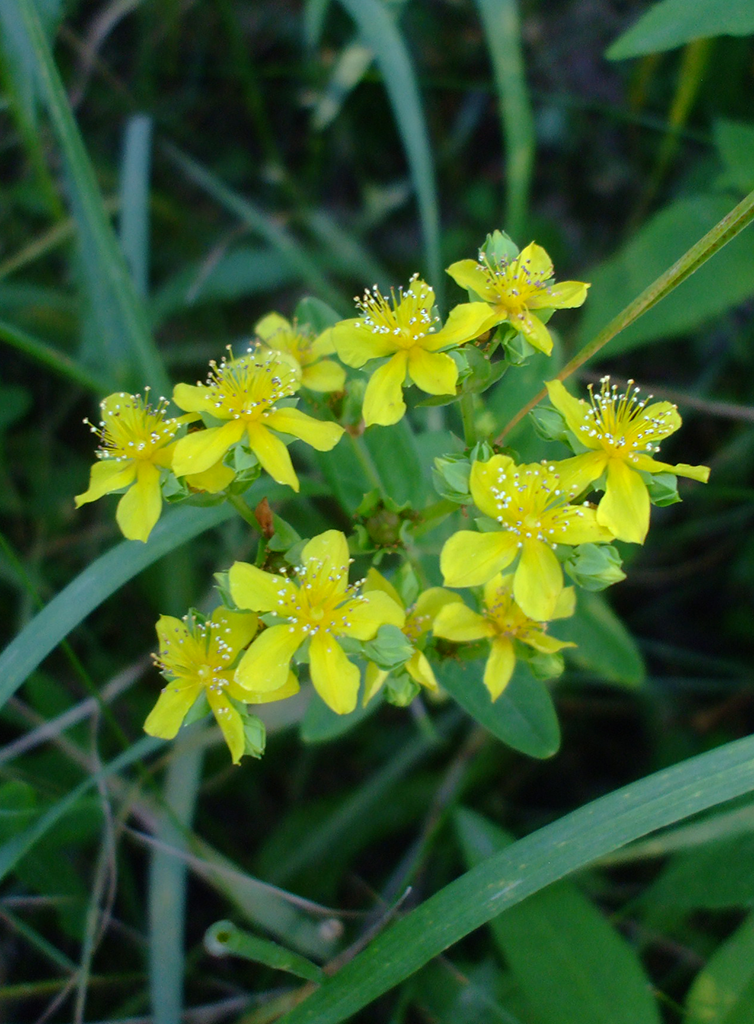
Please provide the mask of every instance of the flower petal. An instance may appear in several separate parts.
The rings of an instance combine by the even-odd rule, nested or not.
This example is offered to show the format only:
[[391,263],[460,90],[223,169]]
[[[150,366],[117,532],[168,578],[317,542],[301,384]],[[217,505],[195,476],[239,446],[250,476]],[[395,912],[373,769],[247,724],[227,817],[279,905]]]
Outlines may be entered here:
[[312,639],[310,647],[310,673],[314,687],[328,706],[338,714],[348,714],[356,708],[360,677],[359,669],[349,661],[340,645],[331,636],[318,633]]
[[553,265],[549,255],[543,247],[531,241],[519,254],[517,261],[519,268],[525,267],[531,277],[545,281],[553,276]]
[[247,426],[247,432],[250,446],[263,468],[276,482],[290,486],[294,491],[298,492],[300,485],[292,465],[289,453],[284,443],[268,429],[260,423],[251,422]]
[[402,606],[403,603],[398,593],[391,583],[374,567],[370,567],[367,573],[363,587],[363,593],[367,593],[371,591],[381,591],[387,594],[398,606]]
[[290,660],[295,652],[305,639],[303,632],[295,626],[283,625],[276,625],[265,630],[252,644],[242,658],[235,672],[235,681],[246,690],[258,693],[267,693],[278,689],[286,683],[290,669]]
[[429,662],[423,652],[417,650],[411,658],[406,662],[405,667],[411,678],[421,685],[433,692],[437,692],[439,689],[435,675]]
[[275,430],[298,438],[320,451],[329,451],[336,445],[344,433],[344,429],[335,422],[318,420],[294,408],[283,408],[269,414],[265,421],[267,426]]
[[284,330],[286,331],[291,330],[291,323],[281,315],[276,312],[271,312],[258,321],[254,328],[254,334],[261,339],[266,342],[275,334]]
[[640,455],[635,459],[631,461],[631,468],[652,473],[658,473],[665,472],[707,483],[709,476],[710,468],[706,466],[693,466],[685,464],[673,465],[659,462],[645,455]]
[[136,467],[137,479],[120,500],[116,512],[116,520],[124,536],[130,540],[139,540],[145,542],[160,517],[162,502],[159,469],[149,462],[139,462]]
[[475,505],[487,516],[496,519],[500,513],[492,491],[498,488],[500,478],[504,477],[514,464],[513,459],[508,456],[496,455],[485,462],[479,461],[474,462],[471,469],[469,486]]
[[189,474],[184,478],[189,487],[193,489],[213,494],[218,493],[228,487],[235,477],[235,471],[219,460],[215,465],[200,473]]
[[402,391],[405,378],[408,353],[404,349],[394,354],[388,362],[377,369],[372,375],[367,386],[363,406],[363,415],[367,427],[373,424],[390,425],[398,422],[406,412],[406,406],[403,400]]
[[[297,678],[291,670],[283,686],[275,690],[264,693],[260,692],[246,691],[241,691],[243,695],[239,699],[245,700],[249,704],[257,704],[270,703],[289,698],[299,692],[300,686]],[[232,696],[237,697],[231,686],[229,690]]]
[[559,476],[558,485],[561,491],[569,497],[574,498],[585,491],[587,487],[601,476],[606,468],[609,456],[603,449],[599,448],[570,458],[553,463]]
[[301,559],[306,569],[306,582],[312,585],[313,589],[339,594],[345,593],[348,585],[348,569],[350,560],[346,537],[341,531],[330,530],[322,533],[309,540],[302,550]]
[[229,583],[231,596],[238,607],[256,612],[280,612],[288,601],[296,601],[296,588],[291,582],[282,576],[266,572],[251,564],[237,561],[232,566],[229,572]]
[[575,587],[568,586],[563,588],[558,598],[555,609],[552,615],[552,619],[556,619],[567,618],[574,614],[576,605],[576,596]]
[[369,359],[387,356],[395,352],[397,345],[391,336],[374,332],[359,318],[339,322],[327,332],[323,332],[327,338],[326,343],[331,344],[341,361],[352,367],[362,367]]
[[664,401],[654,403],[644,409],[641,419],[643,420],[643,433],[645,439],[661,440],[680,429],[682,422],[676,406],[670,402]]
[[608,528],[618,540],[636,543],[643,543],[649,528],[650,512],[650,499],[646,485],[639,474],[632,469],[622,459],[611,459],[608,464],[606,491],[598,506],[597,513],[597,521]]
[[243,722],[238,711],[230,702],[224,691],[207,688],[206,692],[208,701],[230,751],[233,763],[238,765],[245,750],[245,742]]
[[601,522],[597,509],[584,505],[577,506],[568,505],[553,518],[556,531],[553,537],[554,541],[573,546],[585,543],[610,543],[615,537],[611,530]]
[[588,414],[589,406],[585,401],[577,399],[569,393],[560,380],[556,379],[545,383],[551,403],[563,416],[570,431],[588,448],[596,448],[601,447],[598,441],[589,436],[589,431],[582,431],[582,426],[588,425]]
[[381,625],[393,625],[401,628],[405,622],[405,611],[382,591],[374,590],[346,603],[341,610],[342,622],[338,629],[346,635],[359,640],[373,639]]
[[441,587],[432,587],[420,594],[414,606],[410,611],[407,617],[407,625],[414,629],[418,629],[419,635],[429,631],[440,610],[449,604],[462,604],[463,600],[459,594],[447,590]]
[[229,421],[222,426],[195,431],[180,439],[176,445],[173,457],[172,469],[176,476],[180,477],[203,472],[212,468],[221,460],[231,445],[242,439],[244,431],[244,423],[241,419]]
[[471,340],[475,339],[497,324],[499,317],[489,306],[486,302],[472,302],[459,304],[452,309],[445,324],[441,330],[425,337],[423,341],[423,347],[428,351],[435,351],[451,345],[459,345]]
[[346,373],[343,367],[331,360],[324,360],[307,366],[302,371],[301,386],[317,392],[333,392],[343,390],[346,378]]
[[573,281],[566,281],[549,286],[531,297],[528,301],[529,308],[534,309],[548,308],[556,309],[580,307],[586,301],[589,284]]
[[135,460],[122,460],[109,459],[96,462],[91,468],[89,487],[87,491],[75,497],[75,504],[77,508],[84,504],[97,500],[103,495],[130,485],[136,479],[136,467]]
[[445,585],[455,587],[469,587],[481,585],[512,562],[517,552],[517,538],[513,533],[506,531],[483,533],[476,533],[468,531],[459,531],[448,539],[441,552],[441,566]]
[[538,629],[532,629],[524,633],[520,634],[520,639],[529,646],[542,653],[556,653],[565,648],[572,648],[577,646],[574,642],[561,641],[554,637],[549,635]]
[[522,333],[527,341],[534,347],[547,355],[551,354],[553,345],[552,338],[548,329],[542,321],[535,315],[530,315],[526,310],[511,316],[510,321],[515,328]]
[[150,713],[144,724],[144,731],[149,735],[165,739],[171,739],[176,736],[185,717],[198,695],[202,685],[198,683],[190,683],[186,685],[182,685],[176,682],[170,682],[163,689],[155,706]]
[[484,617],[473,611],[462,602],[447,605],[440,610],[433,625],[433,635],[455,642],[468,642],[494,636],[495,632],[494,627]]
[[408,372],[410,377],[421,390],[433,395],[454,394],[458,375],[458,367],[452,358],[446,354],[429,352],[417,345],[408,351]]
[[544,542],[532,539],[524,541],[521,557],[515,573],[513,587],[514,599],[526,616],[537,621],[545,621],[551,618],[556,606],[559,595],[563,587],[563,576],[560,564],[551,548]]
[[493,303],[498,299],[496,292],[487,279],[485,271],[477,262],[471,259],[467,259],[453,263],[446,271],[461,287],[471,290],[483,300]]
[[174,387],[173,396],[173,402],[180,408],[187,412],[209,412],[215,414],[217,412],[212,395],[211,389],[203,385],[188,385],[184,383],[179,383]]
[[364,690],[362,701],[362,706],[366,707],[367,705],[380,690],[388,676],[390,672],[380,669],[374,662],[367,662],[365,671]]
[[515,654],[511,640],[506,637],[498,637],[492,641],[490,654],[486,663],[483,680],[484,684],[488,690],[493,701],[497,699],[509,683],[515,667]]
[[241,612],[232,610],[220,605],[212,613],[210,621],[217,630],[223,646],[229,648],[230,653],[234,656],[243,648],[247,646],[256,633],[258,626],[258,616],[253,612]]

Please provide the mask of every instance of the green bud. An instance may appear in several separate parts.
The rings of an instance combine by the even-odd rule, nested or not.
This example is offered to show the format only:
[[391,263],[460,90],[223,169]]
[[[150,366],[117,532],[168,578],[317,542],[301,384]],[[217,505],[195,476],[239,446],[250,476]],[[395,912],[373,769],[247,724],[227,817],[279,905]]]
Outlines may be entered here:
[[522,366],[526,364],[531,357],[535,355],[539,350],[530,344],[520,332],[516,332],[513,336],[503,341],[503,347],[508,362],[515,366]]
[[364,656],[385,671],[390,671],[402,665],[413,656],[414,649],[403,633],[396,625],[381,625],[374,639],[363,643],[363,650]]
[[387,702],[399,707],[408,707],[420,691],[420,685],[405,672],[400,672],[396,674],[388,676],[385,682],[384,693]]
[[549,654],[538,652],[528,649],[528,653],[524,657],[533,675],[540,680],[545,680],[556,678],[561,675],[564,670],[564,660],[561,654],[557,653]]
[[641,475],[646,484],[652,504],[659,507],[664,507],[681,501],[677,487],[677,477],[673,474],[667,472],[652,474],[642,472]]
[[451,453],[434,459],[433,482],[435,489],[440,496],[460,504],[469,504],[472,500],[469,491],[469,480],[471,468],[469,461],[464,455]]
[[546,441],[559,441],[568,444],[571,435],[564,418],[556,408],[539,406],[535,407],[529,414],[536,433],[542,439]]
[[589,591],[600,591],[624,579],[626,575],[622,570],[622,561],[617,549],[611,545],[600,545],[589,543],[574,547],[565,562],[564,567],[569,576],[576,584]]
[[274,528],[274,532],[267,545],[270,550],[278,552],[285,552],[301,540],[300,535],[284,520],[279,516],[273,513],[272,520]]
[[496,230],[487,236],[480,250],[480,254],[495,263],[509,263],[516,259],[519,254],[518,248],[508,234],[500,230]]
[[262,756],[265,750],[266,742],[266,731],[264,723],[257,716],[245,711],[242,715],[244,734],[245,748],[244,753],[258,759]]

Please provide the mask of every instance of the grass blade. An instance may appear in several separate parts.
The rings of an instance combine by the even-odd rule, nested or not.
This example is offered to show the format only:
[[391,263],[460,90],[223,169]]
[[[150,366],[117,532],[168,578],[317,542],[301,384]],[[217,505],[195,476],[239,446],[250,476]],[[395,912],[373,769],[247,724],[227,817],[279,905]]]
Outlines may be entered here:
[[533,120],[526,82],[521,42],[521,26],[517,0],[476,0],[492,62],[504,137],[506,158],[506,187],[505,229],[515,239],[523,241],[535,147]]
[[277,944],[250,934],[239,929],[229,921],[221,921],[212,926],[205,935],[205,948],[214,956],[223,956],[232,955],[260,963],[278,970],[283,970],[317,984],[321,982],[324,976],[321,969],[310,960]]
[[136,294],[126,263],[108,219],[94,173],[73,115],[33,0],[18,0],[18,7],[36,63],[37,80],[59,143],[70,195],[73,215],[77,223],[90,300],[95,316],[98,335],[96,355],[99,366],[111,366],[119,383],[141,387],[147,382],[160,394],[169,394],[169,384],[160,358],[150,334],[145,311]]
[[98,395],[103,395],[115,389],[115,382],[92,372],[66,354],[58,350],[51,345],[4,321],[0,321],[0,339],[61,377]]
[[678,764],[598,799],[506,848],[451,883],[378,937],[371,945],[282,1020],[286,1024],[339,1024],[409,976],[448,947],[523,899],[641,836],[754,789],[754,738],[746,738]]
[[392,107],[405,150],[418,203],[423,232],[427,273],[438,297],[438,303],[442,308],[443,278],[441,267],[438,203],[433,159],[416,80],[406,45],[395,22],[381,0],[341,0],[342,4],[357,24],[366,43],[374,52]]
[[120,185],[120,242],[133,279],[135,290],[142,299],[148,295],[149,255],[149,186],[150,176],[152,119],[140,114],[132,117],[127,123],[124,135]]

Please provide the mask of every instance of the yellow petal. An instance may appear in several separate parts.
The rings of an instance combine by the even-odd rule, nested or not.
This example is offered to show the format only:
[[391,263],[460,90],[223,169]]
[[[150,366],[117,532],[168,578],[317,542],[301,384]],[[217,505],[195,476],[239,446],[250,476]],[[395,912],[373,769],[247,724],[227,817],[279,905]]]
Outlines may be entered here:
[[580,307],[586,301],[589,284],[573,281],[564,281],[550,286],[532,296],[528,301],[529,308],[534,309],[550,308],[556,309]]
[[346,374],[343,367],[331,360],[324,360],[307,366],[303,370],[301,382],[302,386],[316,392],[333,392],[343,390],[345,384]]
[[313,685],[321,697],[330,708],[338,714],[348,714],[356,708],[360,677],[358,668],[348,660],[343,650],[331,636],[319,633],[312,638],[310,649],[310,671]]
[[180,408],[187,412],[209,412],[213,414],[217,413],[212,395],[211,389],[202,385],[191,386],[180,382],[174,387],[173,396],[173,402]]
[[514,464],[510,456],[497,455],[485,462],[477,461],[472,465],[469,486],[475,505],[487,516],[496,519],[499,514],[499,510],[492,491],[498,488],[500,478],[506,475]]
[[97,500],[103,495],[130,485],[136,477],[136,467],[135,460],[119,460],[109,459],[96,462],[91,468],[89,487],[87,491],[75,497],[75,503],[77,508],[84,504]]
[[558,486],[564,494],[574,498],[585,491],[587,487],[602,475],[608,463],[608,454],[601,447],[597,450],[591,451],[563,460],[553,463],[559,476]]
[[544,542],[532,539],[524,541],[520,560],[514,576],[513,592],[515,601],[527,617],[539,621],[549,620],[554,612],[559,595],[563,587],[563,576],[560,564],[551,548]]
[[532,629],[521,635],[520,639],[529,646],[540,652],[549,654],[556,653],[562,649],[577,646],[574,642],[561,641],[539,630]]
[[346,591],[348,583],[349,551],[346,537],[341,531],[331,530],[322,533],[309,540],[302,550],[301,559],[307,570],[307,581],[313,588],[331,593],[341,594]]
[[707,483],[709,476],[710,468],[706,466],[693,466],[685,464],[673,465],[659,462],[645,455],[639,455],[636,459],[632,460],[631,467],[640,470],[652,473],[658,473],[665,472]]
[[576,603],[576,593],[574,587],[570,586],[563,588],[558,598],[555,609],[552,616],[553,619],[567,618],[574,614]]
[[423,347],[429,351],[435,351],[451,345],[459,345],[477,338],[488,330],[498,322],[499,318],[486,302],[473,302],[459,304],[452,309],[444,326],[440,331],[426,336],[423,340]]
[[333,342],[331,329],[328,328],[319,335],[312,343],[310,349],[312,360],[319,359],[325,356],[334,354],[336,350]]
[[294,491],[299,492],[299,482],[292,465],[288,451],[282,441],[271,433],[266,427],[259,423],[248,423],[247,430],[250,446],[263,468],[276,482],[290,486]]
[[589,437],[589,430],[582,430],[583,425],[589,427],[587,414],[589,407],[585,401],[577,399],[569,393],[560,380],[553,380],[545,383],[552,404],[563,416],[569,429],[587,448],[600,448],[599,441]]
[[406,662],[405,667],[410,677],[418,683],[431,691],[436,692],[439,690],[436,678],[429,662],[423,652],[417,650],[411,658]]
[[366,706],[380,690],[390,672],[380,669],[374,662],[367,662],[365,672],[365,677],[364,692],[362,700],[362,706]]
[[220,605],[213,612],[210,618],[210,622],[220,633],[223,644],[227,646],[234,655],[248,645],[258,629],[258,616],[253,612],[240,612],[232,610]]
[[659,440],[670,435],[680,429],[682,422],[676,406],[672,403],[664,401],[654,403],[644,409],[642,419],[646,420],[644,428],[644,437]]
[[[281,700],[286,699],[298,693],[300,688],[298,680],[293,672],[289,672],[287,679],[284,685],[276,690],[265,693],[258,692],[244,691],[242,699],[251,704],[258,704],[275,702]],[[232,691],[231,696],[237,696]]]
[[487,609],[491,609],[497,602],[500,595],[510,598],[512,595],[513,574],[506,574],[498,573],[483,585],[483,596],[484,604]]
[[229,583],[231,596],[238,607],[256,612],[278,612],[285,608],[285,603],[296,599],[296,588],[290,581],[281,576],[266,572],[248,563],[236,561],[229,570]]
[[224,692],[209,688],[206,691],[208,701],[230,751],[233,763],[238,765],[244,752],[245,744],[243,722],[237,709],[232,705]]
[[231,445],[242,439],[244,432],[244,423],[241,419],[229,421],[221,427],[215,427],[193,432],[182,438],[177,442],[174,453],[172,467],[176,476],[182,477],[203,472],[210,469],[220,462]]
[[481,585],[512,562],[517,552],[517,538],[513,533],[506,531],[483,533],[476,533],[468,531],[459,531],[446,542],[441,553],[441,568],[446,586],[467,587]]
[[168,646],[177,642],[180,644],[185,643],[190,636],[189,630],[186,625],[182,620],[172,616],[166,615],[161,615],[156,625],[156,630],[160,645],[161,652],[164,652]]
[[563,544],[574,545],[585,543],[610,543],[615,537],[611,530],[600,519],[598,511],[590,507],[583,506],[567,506],[558,521],[553,540]]
[[339,322],[327,332],[323,332],[327,343],[332,345],[341,361],[352,367],[362,367],[369,359],[387,356],[396,352],[396,342],[388,335],[373,333],[363,320],[357,318]]
[[497,297],[495,290],[488,281],[484,270],[475,260],[467,259],[456,262],[445,270],[460,286],[471,290],[481,298],[489,302],[495,302]]
[[374,424],[391,425],[399,421],[405,413],[406,407],[401,393],[405,378],[407,361],[407,352],[401,349],[387,363],[377,369],[372,375],[367,386],[364,400],[363,413],[366,426]]
[[553,344],[552,339],[549,331],[543,322],[535,315],[531,315],[527,312],[523,312],[513,315],[510,319],[513,326],[524,335],[525,339],[534,347],[547,355],[551,355]]
[[275,312],[271,312],[258,321],[254,328],[255,335],[264,341],[268,341],[273,335],[281,331],[286,331],[291,330],[291,323],[279,314]]
[[458,375],[458,369],[453,359],[446,354],[430,352],[416,346],[409,350],[408,365],[408,372],[410,377],[421,390],[433,395],[454,394]]
[[531,242],[521,251],[517,260],[519,267],[526,267],[532,277],[537,277],[545,281],[553,276],[553,266],[549,255],[544,248],[533,242]]
[[234,469],[224,465],[222,461],[218,461],[215,465],[200,473],[188,474],[185,478],[188,485],[193,489],[213,494],[218,493],[228,487],[235,477]]
[[359,640],[373,639],[381,625],[393,625],[401,628],[405,622],[405,611],[382,591],[375,590],[345,604],[342,610],[342,624],[339,628],[346,635]]
[[116,513],[116,520],[124,536],[130,540],[139,540],[145,542],[160,517],[162,501],[159,470],[149,462],[139,462],[136,469],[137,479],[119,501]]
[[649,527],[650,513],[650,500],[646,485],[638,473],[628,467],[624,461],[619,459],[611,459],[608,464],[606,491],[598,506],[597,513],[597,521],[609,529],[618,540],[643,544]]
[[298,438],[320,451],[329,451],[336,445],[344,433],[344,429],[339,424],[329,421],[318,420],[294,408],[284,408],[269,414],[265,421],[267,426],[275,430]]
[[191,683],[187,685],[181,685],[176,682],[170,682],[162,691],[155,706],[150,713],[144,724],[144,730],[149,735],[165,739],[171,739],[175,737],[179,730],[184,718],[196,699],[201,688],[200,683]]
[[510,639],[506,637],[499,637],[492,641],[490,654],[487,661],[483,678],[484,684],[488,690],[493,701],[497,699],[509,683],[515,667],[515,653]]
[[404,605],[398,593],[391,583],[377,570],[371,566],[367,573],[363,587],[363,593],[367,593],[371,591],[381,591],[387,594],[399,607]]
[[462,603],[448,604],[440,610],[433,625],[433,635],[455,642],[468,642],[493,636],[495,632],[491,623]]
[[417,628],[420,635],[432,629],[432,624],[442,608],[449,604],[463,604],[462,599],[460,595],[440,587],[432,587],[420,594],[415,605],[407,618],[407,624],[413,628]]
[[257,693],[267,693],[278,689],[286,683],[290,669],[290,659],[306,637],[296,626],[276,625],[265,630],[253,643],[243,656],[235,672],[235,680],[243,689]]

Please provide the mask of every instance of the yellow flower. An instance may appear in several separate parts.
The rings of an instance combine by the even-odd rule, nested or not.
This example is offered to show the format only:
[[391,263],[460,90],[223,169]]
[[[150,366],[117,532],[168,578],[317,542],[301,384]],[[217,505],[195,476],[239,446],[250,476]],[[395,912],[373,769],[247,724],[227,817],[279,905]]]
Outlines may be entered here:
[[[485,584],[482,615],[475,612],[462,603],[445,606],[437,616],[433,629],[435,635],[456,642],[490,639],[491,647],[483,679],[493,701],[503,692],[513,674],[516,658],[514,641],[518,641],[541,653],[552,654],[566,647],[575,647],[575,643],[560,641],[546,634],[544,624],[527,617],[514,601],[512,593],[513,576],[497,574]],[[572,616],[575,605],[575,588],[568,587],[561,590],[551,618],[562,618]]]
[[[406,619],[401,631],[415,650],[405,665],[405,669],[414,681],[432,691],[438,691],[436,678],[429,662],[419,646],[423,638],[432,628],[433,623],[440,610],[448,604],[462,603],[461,596],[439,587],[433,587],[423,592],[412,606],[406,610]],[[400,607],[404,607],[403,601],[391,583],[374,568],[369,568],[363,589],[365,594],[381,591],[386,594]],[[363,703],[367,704],[378,692],[390,674],[372,662],[367,662]]]
[[240,652],[256,633],[258,622],[256,614],[231,611],[220,606],[205,624],[191,619],[188,623],[170,616],[161,616],[156,626],[160,644],[160,653],[155,662],[170,679],[145,723],[144,728],[149,735],[170,739],[176,735],[187,713],[203,691],[228,745],[235,764],[239,762],[245,748],[243,720],[229,698],[248,703],[259,703],[286,698],[298,691],[298,684],[292,673],[275,692],[251,693],[233,680],[233,666]]
[[518,465],[508,456],[496,455],[486,462],[475,462],[470,473],[470,490],[475,504],[484,514],[497,522],[501,529],[480,533],[461,531],[449,538],[441,552],[441,566],[446,586],[467,587],[484,584],[520,556],[514,575],[513,592],[517,604],[528,617],[538,621],[551,620],[563,587],[563,572],[554,552],[558,544],[574,545],[611,541],[612,533],[597,522],[595,508],[568,503],[589,483],[589,476],[573,461]]
[[581,306],[586,299],[588,284],[572,281],[552,283],[553,266],[549,256],[543,248],[532,242],[512,261],[502,260],[497,264],[481,254],[478,261],[469,259],[456,262],[447,269],[447,273],[462,287],[469,289],[490,305],[495,315],[489,326],[507,321],[533,346],[548,355],[552,352],[552,339],[546,325],[535,315],[530,315],[532,310],[571,308]]
[[290,322],[275,312],[269,314],[256,324],[255,333],[267,348],[284,353],[295,359],[301,370],[301,386],[317,392],[330,392],[343,390],[345,382],[345,370],[336,362],[322,358],[335,352],[330,336],[329,329],[316,337],[308,330]]
[[227,420],[223,425],[191,433],[177,443],[173,460],[173,470],[177,476],[202,473],[217,464],[231,446],[245,437],[262,467],[278,482],[299,490],[299,483],[285,445],[273,431],[294,436],[324,452],[333,448],[343,434],[343,428],[336,423],[319,421],[294,408],[278,408],[275,403],[293,395],[300,387],[300,374],[295,363],[281,353],[256,349],[240,359],[210,364],[212,368],[206,384],[193,386],[180,384],[175,387],[173,399],[179,407],[190,412],[207,413],[219,420]]
[[349,366],[360,367],[372,358],[391,357],[371,375],[365,394],[363,412],[366,425],[390,425],[399,421],[407,410],[401,393],[407,374],[420,389],[432,395],[451,394],[455,392],[458,370],[452,358],[439,350],[462,344],[477,337],[491,326],[489,308],[483,303],[462,304],[452,310],[445,326],[438,330],[439,318],[431,312],[435,302],[434,290],[414,274],[407,290],[399,289],[398,297],[393,293],[390,299],[382,295],[376,286],[355,302],[361,312],[361,317],[340,322],[331,329],[331,340],[340,359]]
[[101,445],[97,452],[98,462],[92,466],[88,491],[75,497],[76,507],[96,500],[106,494],[124,488],[129,488],[117,504],[116,520],[126,539],[145,541],[160,517],[162,501],[160,485],[160,468],[170,468],[173,451],[173,440],[184,418],[165,418],[167,403],[162,398],[154,409],[143,397],[120,392],[109,396],[101,402],[102,420],[98,427],[89,426],[100,437]]
[[650,473],[670,473],[706,482],[710,473],[707,466],[671,465],[656,461],[652,456],[660,450],[657,442],[676,431],[682,425],[676,406],[668,402],[658,402],[647,406],[648,399],[639,400],[639,389],[629,380],[626,392],[620,392],[607,376],[602,378],[599,393],[595,395],[590,384],[590,402],[575,399],[557,379],[546,384],[551,402],[562,415],[574,436],[589,451],[570,460],[586,474],[590,483],[607,473],[605,492],[597,507],[597,521],[609,529],[618,540],[643,543],[649,528],[650,496],[639,471]]
[[239,607],[259,612],[274,613],[282,621],[265,630],[253,643],[240,662],[234,678],[242,688],[264,692],[279,688],[288,676],[290,661],[296,651],[308,640],[311,679],[320,696],[336,713],[345,714],[355,710],[359,686],[359,669],[348,660],[338,641],[339,637],[352,637],[358,640],[372,640],[383,623],[402,627],[405,618],[403,610],[383,592],[374,591],[367,595],[358,595],[358,585],[348,584],[348,546],[343,532],[331,530],[312,538],[302,550],[302,563],[296,570],[297,583],[283,576],[269,573],[247,563],[237,562],[230,568],[229,579],[231,595]]

